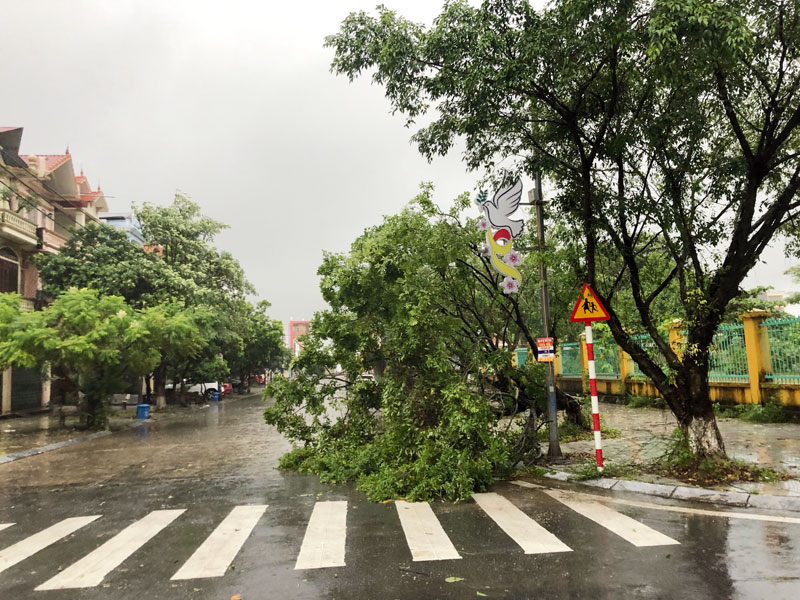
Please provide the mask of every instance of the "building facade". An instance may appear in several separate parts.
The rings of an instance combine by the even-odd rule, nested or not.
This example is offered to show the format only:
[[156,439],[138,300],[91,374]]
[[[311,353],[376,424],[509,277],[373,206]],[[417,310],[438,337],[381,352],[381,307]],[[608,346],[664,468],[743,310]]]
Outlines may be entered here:
[[288,347],[289,347],[294,355],[297,355],[302,349],[302,343],[297,339],[302,336],[310,333],[310,320],[290,320],[289,325]]
[[[13,292],[22,295],[22,310],[36,310],[42,303],[39,275],[32,259],[36,254],[44,252],[55,253],[64,245],[73,227],[80,227],[91,221],[99,222],[97,214],[108,210],[104,195],[99,186],[93,190],[83,172],[75,177],[70,150],[61,155],[23,153],[20,149],[23,131],[22,127],[0,127],[0,293]],[[39,370],[13,367],[3,371],[0,380],[0,414],[43,407],[50,403],[50,381]]]

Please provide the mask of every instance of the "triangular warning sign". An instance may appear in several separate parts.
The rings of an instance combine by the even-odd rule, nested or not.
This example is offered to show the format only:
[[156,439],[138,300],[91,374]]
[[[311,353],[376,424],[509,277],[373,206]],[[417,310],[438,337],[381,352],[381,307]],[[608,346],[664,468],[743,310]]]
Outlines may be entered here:
[[582,322],[601,321],[608,320],[610,317],[607,311],[598,298],[588,283],[584,283],[580,296],[572,312],[570,319],[571,322]]

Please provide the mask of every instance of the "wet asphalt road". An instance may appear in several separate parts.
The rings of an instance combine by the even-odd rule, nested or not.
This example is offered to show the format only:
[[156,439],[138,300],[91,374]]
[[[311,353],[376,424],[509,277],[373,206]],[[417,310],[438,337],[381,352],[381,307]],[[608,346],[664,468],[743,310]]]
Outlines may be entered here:
[[[0,532],[0,598],[53,600],[151,598],[228,600],[238,594],[243,600],[296,598],[401,599],[434,598],[758,598],[797,600],[800,596],[800,523],[742,520],[613,504],[607,506],[679,542],[669,546],[637,547],[539,490],[498,483],[491,491],[507,499],[569,547],[569,552],[527,555],[475,502],[431,504],[433,512],[462,559],[414,562],[394,503],[373,504],[350,486],[323,486],[314,477],[276,471],[276,460],[289,446],[261,420],[262,404],[259,399],[239,399],[198,410],[181,419],[167,420],[0,466],[0,523],[15,523]],[[101,583],[89,588],[39,591],[35,589],[153,511],[185,508],[184,512],[104,576]],[[174,581],[170,579],[235,506],[268,505],[223,576]],[[295,570],[295,566],[315,504],[328,501],[346,501],[346,566]],[[7,549],[65,519],[90,515],[103,516],[11,566]],[[641,501],[687,507],[694,505],[637,497]],[[598,496],[635,497],[598,491]]]

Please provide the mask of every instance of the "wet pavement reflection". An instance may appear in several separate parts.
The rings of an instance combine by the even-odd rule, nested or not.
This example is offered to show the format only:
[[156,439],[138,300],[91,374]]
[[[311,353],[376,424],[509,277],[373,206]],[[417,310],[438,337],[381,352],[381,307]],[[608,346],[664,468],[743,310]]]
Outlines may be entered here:
[[[0,532],[0,552],[65,518],[102,514],[95,522],[0,574],[0,598],[109,599],[178,599],[227,600],[237,594],[244,600],[271,598],[402,599],[461,598],[766,598],[776,600],[800,597],[798,582],[800,523],[758,522],[658,510],[658,506],[641,507],[607,503],[609,507],[677,541],[679,545],[638,547],[537,489],[526,489],[501,481],[491,488],[571,548],[567,553],[527,554],[474,502],[430,504],[436,518],[462,559],[414,562],[394,503],[371,503],[351,485],[323,485],[315,477],[276,470],[277,460],[290,446],[261,418],[264,406],[257,398],[224,402],[194,411],[183,419],[165,420],[0,466],[0,523],[17,523]],[[150,512],[165,509],[185,509],[185,513],[105,577],[101,585],[79,590],[36,592],[34,588],[83,557]],[[235,506],[269,505],[223,577],[174,581],[170,579]],[[346,566],[308,570],[294,569],[312,511],[319,502],[347,501]],[[643,442],[651,416],[637,417],[621,411],[616,416],[637,422]],[[671,501],[639,497],[643,501],[666,505]],[[618,494],[599,490],[597,500]],[[571,484],[553,484],[568,491]]]

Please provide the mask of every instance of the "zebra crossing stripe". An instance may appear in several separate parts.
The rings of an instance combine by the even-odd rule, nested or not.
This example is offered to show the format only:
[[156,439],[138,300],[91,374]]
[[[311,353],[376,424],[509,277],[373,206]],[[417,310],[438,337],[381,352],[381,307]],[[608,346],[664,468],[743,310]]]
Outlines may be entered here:
[[36,588],[36,591],[60,589],[89,588],[99,585],[107,574],[115,568],[185,511],[185,509],[176,509],[172,510],[156,510],[126,528],[92,552],[57,575]]
[[329,501],[316,503],[309,521],[299,555],[295,566],[295,570],[345,566],[345,553],[347,501]]
[[679,542],[653,529],[634,519],[620,513],[598,502],[589,500],[580,500],[563,492],[552,490],[543,490],[545,494],[555,499],[574,511],[599,524],[637,547],[642,547],[668,545],[679,545]]
[[460,559],[461,557],[447,536],[429,504],[423,502],[411,503],[397,500],[396,505],[401,524],[411,553],[413,561],[428,561],[437,560]]
[[59,540],[99,518],[101,515],[68,518],[1,551],[0,552],[0,573],[33,555]]
[[562,552],[568,552],[572,550],[550,532],[545,529],[505,498],[495,493],[475,493],[472,497],[484,512],[524,550],[525,554],[536,554]]
[[236,506],[211,534],[206,539],[182,567],[172,576],[171,580],[219,577],[223,576],[265,511],[269,505]]
[[14,525],[14,523],[0,523],[0,531],[1,531]]

